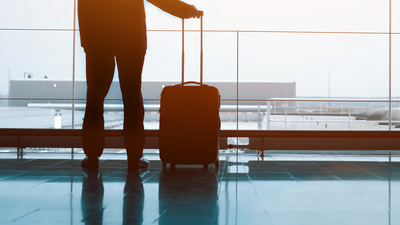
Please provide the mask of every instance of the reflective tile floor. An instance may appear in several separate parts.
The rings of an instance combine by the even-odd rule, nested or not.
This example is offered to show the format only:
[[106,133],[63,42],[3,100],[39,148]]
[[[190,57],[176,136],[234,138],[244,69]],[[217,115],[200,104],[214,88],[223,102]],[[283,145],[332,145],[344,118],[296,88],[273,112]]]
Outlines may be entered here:
[[242,224],[247,225],[262,224],[295,225],[310,224],[326,225],[331,224],[358,224],[363,225],[400,224],[400,157],[376,156],[335,156],[313,155],[269,155],[262,161],[254,155],[229,155],[221,156],[221,165],[217,170],[213,165],[205,172],[201,166],[184,166],[178,165],[175,171],[163,171],[158,156],[150,156],[151,168],[140,172],[127,172],[124,156],[103,156],[98,173],[91,171],[82,171],[79,166],[80,159],[73,160],[57,156],[56,159],[38,154],[22,159],[16,159],[6,154],[0,155],[0,224],[169,224]]

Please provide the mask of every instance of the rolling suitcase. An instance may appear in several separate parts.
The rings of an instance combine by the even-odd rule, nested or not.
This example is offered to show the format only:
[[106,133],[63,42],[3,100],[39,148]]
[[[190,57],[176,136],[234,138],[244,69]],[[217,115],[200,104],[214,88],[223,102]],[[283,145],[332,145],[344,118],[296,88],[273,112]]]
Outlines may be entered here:
[[159,142],[160,158],[163,164],[164,169],[169,162],[171,169],[175,168],[175,164],[202,164],[204,169],[208,168],[209,164],[214,163],[218,168],[219,162],[218,158],[219,142],[220,120],[219,116],[220,100],[220,95],[218,89],[210,85],[203,84],[203,50],[203,25],[202,14],[201,16],[201,45],[200,68],[200,82],[184,82],[184,20],[182,20],[182,83],[172,86],[165,86],[161,94],[160,113],[160,127]]

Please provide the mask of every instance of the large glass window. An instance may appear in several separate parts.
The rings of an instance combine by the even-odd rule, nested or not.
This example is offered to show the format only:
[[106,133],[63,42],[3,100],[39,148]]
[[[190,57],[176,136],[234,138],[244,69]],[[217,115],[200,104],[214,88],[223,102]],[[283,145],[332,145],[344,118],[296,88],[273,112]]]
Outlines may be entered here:
[[[396,130],[400,120],[397,116],[399,108],[399,68],[395,62],[399,61],[399,1],[357,0],[338,1],[334,0],[274,0],[268,1],[256,0],[248,2],[221,0],[192,1],[188,1],[204,11],[204,81],[219,88],[222,99],[220,115],[223,129],[267,130]],[[80,45],[78,21],[76,14],[77,0],[50,1],[46,0],[19,0],[3,2],[0,11],[0,105],[2,109],[0,128],[80,128],[85,105],[85,54]],[[143,74],[143,92],[146,110],[145,129],[158,129],[159,116],[158,111],[160,94],[164,86],[179,83],[181,79],[181,20],[173,17],[146,2],[148,37],[148,47]],[[199,80],[200,48],[199,21],[195,19],[186,20],[185,47],[185,80]],[[105,106],[106,129],[121,129],[123,117],[117,70]],[[26,123],[23,119],[11,118],[13,110],[26,115],[44,115],[43,124]],[[55,124],[60,116],[62,121],[61,126]]]

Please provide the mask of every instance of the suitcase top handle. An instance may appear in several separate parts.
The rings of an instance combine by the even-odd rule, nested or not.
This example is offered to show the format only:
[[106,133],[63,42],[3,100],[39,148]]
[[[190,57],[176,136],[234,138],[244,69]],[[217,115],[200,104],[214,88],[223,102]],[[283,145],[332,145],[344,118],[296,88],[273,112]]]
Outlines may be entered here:
[[[198,11],[200,16],[200,85],[203,85],[203,18],[204,12],[202,11]],[[184,19],[182,19],[182,76],[181,80],[182,79],[181,83],[184,84],[184,62],[185,56],[184,58],[185,53],[184,48]]]
[[186,82],[174,85],[175,86],[184,86],[188,84],[193,84],[203,86],[208,86],[210,85],[203,84],[199,82],[191,81],[187,81],[189,82]]

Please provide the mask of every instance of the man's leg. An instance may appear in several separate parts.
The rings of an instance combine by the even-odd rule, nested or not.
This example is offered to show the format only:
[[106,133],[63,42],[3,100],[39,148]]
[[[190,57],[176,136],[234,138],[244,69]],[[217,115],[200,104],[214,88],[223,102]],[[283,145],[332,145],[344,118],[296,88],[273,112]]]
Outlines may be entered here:
[[126,148],[128,161],[128,167],[132,168],[139,167],[140,159],[142,158],[144,143],[145,141],[143,119],[144,119],[144,110],[141,89],[141,77],[144,60],[145,51],[131,51],[118,54],[116,56],[119,74],[120,85],[124,104],[124,143]]
[[114,75],[115,65],[114,55],[110,53],[98,51],[86,51],[86,72],[87,94],[86,108],[82,130],[82,139],[84,152],[87,157],[82,163],[82,167],[98,167],[98,157],[102,156],[104,145],[104,120],[103,115],[104,107],[103,109],[104,100],[109,90]]

